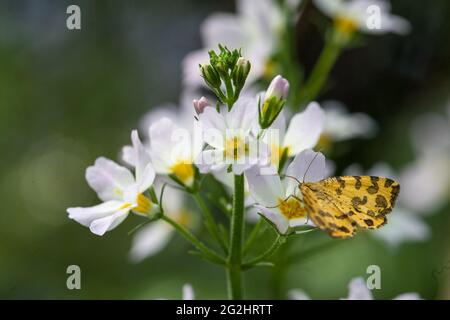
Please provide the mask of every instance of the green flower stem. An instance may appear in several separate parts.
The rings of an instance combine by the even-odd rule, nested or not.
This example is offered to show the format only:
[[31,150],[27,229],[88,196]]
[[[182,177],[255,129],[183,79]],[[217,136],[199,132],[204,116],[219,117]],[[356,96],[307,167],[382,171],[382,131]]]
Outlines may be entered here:
[[265,224],[265,220],[262,218],[261,217],[253,228],[246,242],[245,243],[243,250],[243,254],[245,255],[252,246],[254,242],[259,234],[261,230]]
[[170,224],[173,227],[188,241],[197,249],[202,253],[205,258],[217,264],[221,265],[225,265],[225,259],[216,253],[216,252],[209,248],[199,240],[188,230],[182,226],[172,219],[165,215],[162,215],[160,218]]
[[268,248],[265,252],[256,257],[248,262],[244,263],[242,267],[245,270],[249,269],[258,263],[263,261],[269,258],[280,248],[283,243],[285,243],[285,237],[281,235],[278,235],[272,246]]
[[227,244],[226,244],[224,240],[221,236],[217,227],[217,224],[214,219],[209,209],[201,196],[198,192],[194,192],[193,195],[197,203],[200,208],[202,213],[205,220],[205,225],[209,233],[213,236],[220,246],[222,250],[226,253],[228,252]]
[[234,176],[234,185],[233,208],[231,220],[231,225],[230,240],[228,260],[227,270],[228,292],[229,298],[235,300],[239,300],[243,299],[242,268],[242,246],[244,230],[244,174]]
[[308,102],[315,100],[322,89],[328,77],[330,72],[345,44],[342,40],[342,38],[337,31],[333,29],[331,34],[327,39],[324,47],[306,83],[302,89],[299,100],[300,106],[304,106]]

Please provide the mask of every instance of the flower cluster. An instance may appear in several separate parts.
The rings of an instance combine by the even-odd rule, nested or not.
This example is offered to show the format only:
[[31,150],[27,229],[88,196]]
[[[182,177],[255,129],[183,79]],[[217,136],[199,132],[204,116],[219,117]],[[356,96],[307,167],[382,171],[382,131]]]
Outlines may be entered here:
[[[361,137],[370,137],[376,130],[375,122],[367,115],[360,113],[350,114],[340,102],[332,101],[317,103],[316,99],[339,52],[351,41],[352,35],[358,31],[374,33],[391,32],[405,33],[408,28],[407,21],[389,14],[389,9],[384,2],[377,1],[376,5],[380,10],[382,25],[372,27],[367,24],[367,10],[370,4],[367,0],[339,1],[314,1],[317,7],[333,20],[331,37],[309,78],[297,89],[298,77],[284,77],[278,74],[292,74],[277,57],[281,46],[280,39],[296,21],[299,1],[284,1],[280,4],[273,0],[238,0],[238,15],[216,14],[206,20],[202,27],[203,49],[188,55],[183,63],[184,87],[179,107],[164,105],[144,116],[140,126],[142,141],[136,129],[131,132],[131,144],[122,148],[121,161],[124,166],[100,156],[86,171],[86,181],[104,203],[92,207],[67,209],[70,218],[89,228],[91,232],[100,236],[120,225],[131,212],[146,219],[135,233],[130,254],[131,259],[137,262],[157,253],[167,244],[175,230],[194,246],[194,254],[206,260],[223,266],[227,269],[230,298],[242,298],[241,272],[265,263],[282,244],[293,236],[312,230],[317,226],[310,220],[300,185],[321,181],[333,172],[333,162],[325,159],[324,153],[330,153],[335,142]],[[248,259],[246,254],[258,236],[259,226],[266,223],[274,228],[276,239],[262,255]],[[209,196],[210,185],[219,184],[224,192],[215,194],[207,199],[230,220],[222,224],[204,199]],[[213,245],[206,244],[195,235],[196,221],[202,221]],[[187,202],[190,197],[197,203],[201,216],[196,215]],[[258,220],[247,240],[244,230],[246,224],[251,224]],[[214,93],[206,98],[198,92],[208,87]],[[219,51],[212,50],[219,41]],[[255,220],[251,212],[260,214]]]

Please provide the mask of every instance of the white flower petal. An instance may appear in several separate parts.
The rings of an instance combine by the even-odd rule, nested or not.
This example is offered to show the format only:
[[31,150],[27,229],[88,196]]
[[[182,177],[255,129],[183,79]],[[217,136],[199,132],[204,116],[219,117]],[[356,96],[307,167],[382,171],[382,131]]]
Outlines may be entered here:
[[404,242],[409,242],[411,241],[416,242],[425,241],[431,237],[431,231],[429,227],[422,219],[422,218],[414,213],[399,207],[393,209],[393,211],[388,218],[388,224],[370,234],[375,237],[386,242],[391,247],[395,249]]
[[218,43],[226,46],[229,48],[240,48],[245,46],[245,37],[242,28],[241,20],[236,15],[227,13],[215,13],[205,19],[201,26],[201,30],[202,39],[206,47],[214,50]]
[[124,205],[124,202],[120,201],[112,200],[90,207],[78,207],[68,208],[67,211],[69,214],[69,218],[75,220],[84,226],[88,226],[95,220],[112,214],[120,209],[120,207]]
[[179,127],[169,118],[162,118],[151,126],[149,130],[151,155],[151,158],[155,171],[160,174],[165,174],[169,173],[171,168],[175,161],[181,159],[184,161],[189,160],[191,156],[190,151],[190,136],[189,131]]
[[209,130],[211,129],[218,130],[221,132],[225,133],[226,129],[227,129],[226,122],[222,114],[221,114],[213,107],[206,107],[203,112],[203,113],[198,116],[201,124],[202,124],[202,130]]
[[[411,140],[417,154],[427,154],[437,152],[444,150],[450,150],[450,127],[448,119],[447,119],[440,114],[434,113],[427,113],[417,117],[412,123],[410,132],[411,136]],[[431,140],[434,143],[430,143]]]
[[399,295],[392,300],[422,300],[422,299],[418,293],[412,292],[410,293],[404,293]]
[[112,200],[92,207],[82,208],[83,207],[68,208],[69,218],[74,220],[83,225],[89,227],[94,234],[103,235],[107,231],[112,229],[122,222],[126,217],[131,207],[123,208],[126,203],[119,201]]
[[156,221],[147,226],[142,227],[142,229],[138,230],[133,238],[132,246],[130,252],[130,257],[132,261],[136,263],[140,262],[145,259],[158,253],[165,247],[170,240],[173,234],[173,228],[164,221]]
[[322,153],[313,151],[308,149],[309,150],[305,150],[296,156],[288,167],[285,174],[297,178],[301,182],[316,182],[321,180],[325,178],[326,172],[326,164],[324,155]]
[[102,157],[101,157],[96,160],[94,166],[87,167],[86,174],[86,179],[91,188],[97,192],[99,198],[104,201],[113,200],[121,200],[123,197],[123,192],[126,188],[135,183],[132,173],[126,168],[119,165],[113,161]]
[[311,300],[311,299],[303,290],[299,289],[290,289],[288,293],[288,298],[291,300]]
[[208,50],[203,49],[197,50],[192,52],[185,56],[182,62],[182,78],[183,84],[186,88],[193,89],[201,87],[205,87],[205,83],[203,79],[199,70],[199,65],[208,62],[209,60]]
[[283,145],[289,148],[289,155],[295,155],[306,149],[313,148],[317,143],[325,125],[325,114],[318,103],[312,101],[304,111],[296,114],[291,120],[285,136]]
[[227,119],[228,129],[237,130],[241,130],[245,133],[249,132],[256,123],[258,110],[257,107],[257,101],[253,98],[246,97],[242,97],[237,100],[232,109],[227,115]]
[[328,0],[314,0],[314,4],[326,15],[332,18],[343,8],[343,4],[341,0],[332,1]]
[[261,214],[275,225],[280,234],[285,234],[289,228],[289,221],[275,209],[270,209],[263,206],[257,205],[255,205],[255,208],[257,208],[259,213],[261,213]]
[[153,183],[155,178],[155,172],[151,163],[148,163],[146,167],[144,169],[139,180],[137,181],[138,187],[138,192],[141,193],[145,192]]
[[125,208],[118,211],[111,215],[98,219],[94,220],[90,225],[89,227],[92,233],[101,236],[108,231],[109,231],[115,228],[126,219],[130,209],[129,208]]
[[400,175],[400,179],[402,190],[399,200],[403,206],[415,211],[425,214],[433,213],[448,201],[449,197],[450,183],[450,164],[449,155],[444,152],[443,154],[430,153],[419,158],[404,168]]
[[351,280],[349,284],[349,293],[347,299],[348,300],[373,300],[373,296],[371,292],[367,287],[365,280],[361,277],[359,277]]
[[283,111],[281,111],[277,118],[275,120],[272,124],[269,129],[272,130],[278,130],[278,133],[279,141],[277,141],[279,147],[284,140],[286,129],[286,118]]
[[[141,184],[144,177],[144,172],[147,168],[150,162],[150,158],[149,154],[143,145],[139,137],[137,130],[133,130],[131,134],[131,138],[133,147],[135,164],[136,183]],[[153,177],[154,179],[154,174]]]
[[199,169],[200,173],[208,173],[211,171],[219,171],[223,170],[228,166],[224,162],[223,150],[212,149],[214,150],[208,149],[210,150],[205,150],[201,152],[195,160],[195,164]]
[[127,145],[122,148],[122,150],[121,157],[124,162],[129,165],[134,167],[136,163],[134,148],[130,145]]
[[272,207],[278,205],[278,199],[284,199],[284,194],[280,178],[277,174],[272,175],[268,175],[262,174],[261,167],[256,165],[251,168],[245,172],[249,187],[249,191],[251,195],[257,203],[267,207]]
[[327,101],[323,103],[324,110],[326,115],[325,132],[333,141],[341,141],[359,137],[366,138],[372,137],[377,128],[375,121],[369,116],[363,113],[349,113],[345,106],[341,103],[337,101]]
[[192,285],[188,284],[185,284],[182,289],[182,300],[194,300],[195,298],[194,290],[193,289]]

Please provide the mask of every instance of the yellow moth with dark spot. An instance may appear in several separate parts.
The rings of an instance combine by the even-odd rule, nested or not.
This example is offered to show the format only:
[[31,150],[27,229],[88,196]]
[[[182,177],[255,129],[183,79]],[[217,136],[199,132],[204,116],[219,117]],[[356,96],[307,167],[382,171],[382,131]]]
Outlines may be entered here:
[[375,229],[380,227],[387,223],[386,215],[391,212],[394,206],[395,202],[400,190],[399,184],[393,180],[384,177],[368,176],[342,176],[340,177],[334,177],[315,182],[310,182],[300,183],[299,187],[303,197],[303,202],[308,216],[314,223],[318,227],[327,232],[333,237],[346,238],[354,235],[358,228],[369,229]]

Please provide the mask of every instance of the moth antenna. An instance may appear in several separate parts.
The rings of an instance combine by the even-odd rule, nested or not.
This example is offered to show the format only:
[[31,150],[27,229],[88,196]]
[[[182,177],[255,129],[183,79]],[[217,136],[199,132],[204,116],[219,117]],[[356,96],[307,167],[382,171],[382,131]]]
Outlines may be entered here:
[[323,149],[319,149],[319,151],[317,151],[315,155],[311,161],[310,162],[304,174],[302,179],[302,183],[304,183],[304,180],[312,164],[315,160],[321,151]]
[[[283,198],[283,202],[287,201],[292,197],[296,198],[294,195],[290,195],[284,199]],[[280,206],[282,204],[278,204],[278,205],[270,207],[265,207],[267,208],[271,208],[269,209],[273,208],[276,208]]]
[[293,179],[299,184],[301,184],[301,182],[295,177],[288,175],[280,175],[281,177],[285,177]]

